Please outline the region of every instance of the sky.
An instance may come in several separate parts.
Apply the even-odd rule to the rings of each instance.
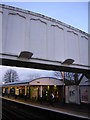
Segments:
[[[0,64],[0,84],[1,86],[4,81],[4,77],[7,71],[9,70],[13,70],[17,72],[18,76],[18,81],[28,81],[41,77],[52,77],[60,79],[62,78],[62,76],[58,77],[57,78],[54,74],[55,71],[49,70],[48,72],[47,70],[33,69],[28,68],[18,67],[12,66],[14,67],[8,66],[1,66]]]
[[[21,8],[27,10],[42,14],[47,16],[58,20],[65,23],[70,25],[74,27],[79,29],[88,33],[88,2],[4,2],[4,4],[5,4]]]

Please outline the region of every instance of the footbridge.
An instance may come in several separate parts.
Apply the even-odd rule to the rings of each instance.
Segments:
[[[62,22],[46,16],[26,10],[25,10],[18,8],[4,5],[0,5],[0,25],[2,29],[0,29],[0,56],[1,64],[4,65],[13,66],[24,67],[41,69],[52,70],[77,72],[81,72],[85,74],[89,75],[90,71],[90,52],[89,54],[90,45],[89,34],[86,33],[78,29],[66,24]]]

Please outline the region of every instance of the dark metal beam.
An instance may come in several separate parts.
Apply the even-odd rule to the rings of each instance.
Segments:
[[[28,62],[16,60],[4,59],[0,59],[2,60],[1,64],[2,62],[2,65],[10,66],[23,67],[28,68],[32,68],[46,70],[62,71],[69,72],[74,72],[79,73],[90,74],[90,70],[83,69],[77,68],[73,68],[61,66],[53,65],[44,64],[40,63]]]

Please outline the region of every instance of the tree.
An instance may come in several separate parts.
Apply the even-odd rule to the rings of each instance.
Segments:
[[[66,85],[73,85],[74,83],[74,75],[75,73],[68,72],[64,72],[64,81]]]
[[[79,84],[81,81],[84,75],[85,74],[80,73],[66,72],[64,72],[64,83],[67,85],[79,85]],[[54,77],[59,78],[63,78],[63,76],[62,72],[58,71],[55,71],[54,73]]]
[[[4,76],[4,82],[6,83],[15,82],[19,80],[19,79],[18,75],[16,71],[12,69],[8,69],[10,70],[7,70]]]
[[[59,71],[55,71],[54,73],[54,77],[59,78],[59,79],[62,78],[61,72]]]
[[[68,85],[79,85],[79,84],[81,81],[84,75],[85,74],[80,73],[76,73],[68,72],[64,72],[65,84]]]

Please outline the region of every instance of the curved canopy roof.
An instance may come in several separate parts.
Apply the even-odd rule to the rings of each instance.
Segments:
[[[41,78],[33,79],[34,80],[20,81],[16,82],[8,83],[3,84],[3,86],[19,86],[22,85],[20,86],[29,85],[63,85],[63,81],[61,77],[61,79],[59,79],[52,77],[39,77]]]

